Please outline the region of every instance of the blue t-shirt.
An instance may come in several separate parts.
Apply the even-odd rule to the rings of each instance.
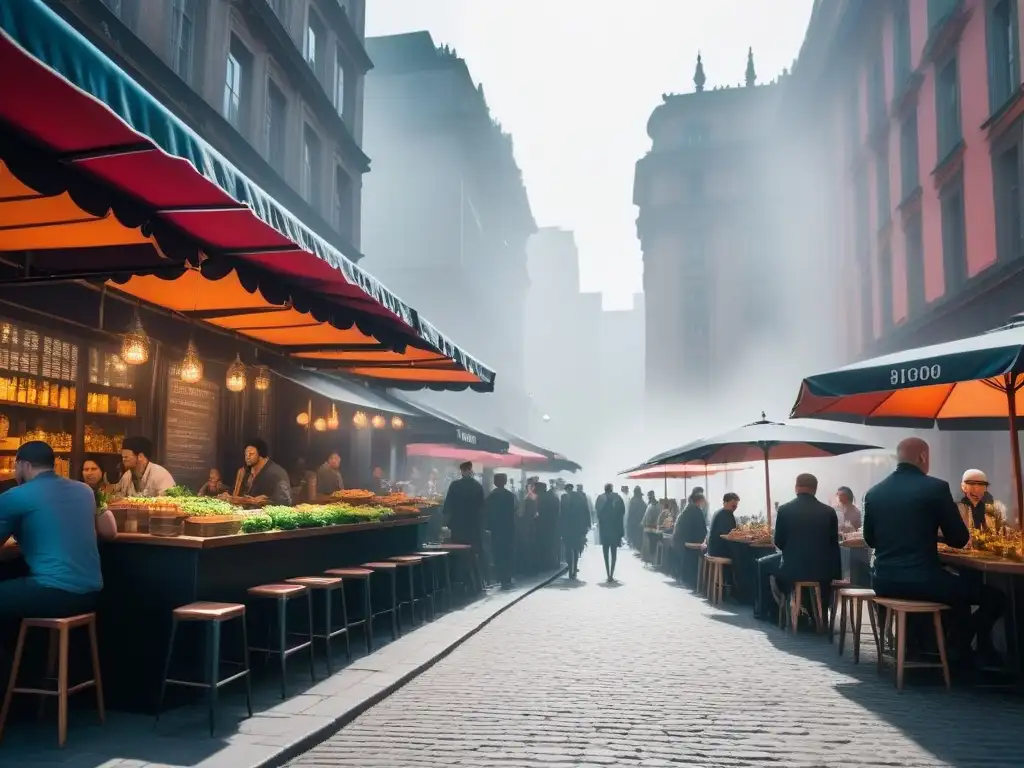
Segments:
[[[32,579],[43,586],[78,594],[100,591],[103,585],[95,526],[96,502],[92,491],[86,484],[57,476],[53,471],[40,473],[33,480],[0,494],[0,543],[12,535],[16,538]]]

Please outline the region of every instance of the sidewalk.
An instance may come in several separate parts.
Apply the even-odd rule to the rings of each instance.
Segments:
[[[289,685],[294,694],[281,702],[274,673],[254,679],[253,718],[246,718],[244,698],[238,685],[222,689],[217,736],[209,737],[205,704],[178,709],[163,715],[155,731],[152,718],[109,711],[105,725],[97,725],[94,712],[72,708],[68,741],[63,751],[56,746],[55,712],[39,723],[13,723],[0,746],[0,764],[33,768],[257,768],[281,765],[324,739],[453,650],[503,611],[558,575],[553,572],[542,577],[518,582],[515,588],[505,592],[492,588],[484,597],[418,627],[392,642],[377,636],[377,650],[368,656],[355,653],[361,642],[353,642],[354,661],[329,678],[310,683],[307,666],[297,657],[290,666]],[[322,657],[317,656],[317,673],[324,674]]]

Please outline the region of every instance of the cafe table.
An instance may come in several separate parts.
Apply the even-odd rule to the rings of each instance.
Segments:
[[[732,563],[735,592],[735,598],[742,604],[753,605],[758,588],[757,575],[757,561],[761,558],[774,553],[776,549],[771,541],[731,537],[726,533],[720,537],[728,543]]]

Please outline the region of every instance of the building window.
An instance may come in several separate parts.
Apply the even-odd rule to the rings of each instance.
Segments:
[[[251,73],[252,56],[236,36],[232,35],[227,60],[224,95],[223,100],[223,114],[236,129],[243,133],[247,117],[249,80]]]
[[[907,222],[904,233],[907,286],[908,314],[912,318],[924,310],[925,303],[923,233],[921,213],[919,211]]]
[[[894,79],[894,90],[897,94],[910,77],[912,68],[911,55],[909,0],[898,0],[894,12],[893,53]]]
[[[1018,141],[993,155],[994,194],[996,210],[997,240],[997,254],[1000,261],[1009,261],[1020,257],[1024,252],[1024,242],[1022,242],[1022,202],[1020,188],[1022,173],[1020,143]]]
[[[347,237],[351,236],[353,212],[352,208],[353,196],[353,185],[350,177],[341,166],[337,166],[335,170],[333,211],[332,224],[337,231]]]
[[[339,46],[336,51],[334,81],[334,102],[338,115],[345,116],[345,86],[346,82],[345,71],[345,58],[342,50]]]
[[[321,157],[322,153],[320,140],[315,131],[308,124],[304,126],[303,147],[303,196],[315,209],[319,210],[321,203],[321,182],[322,164]]]
[[[1008,101],[1018,88],[1020,83],[1019,65],[1017,5],[1016,0],[999,0],[988,5],[987,24],[987,46],[990,112],[994,113]]]
[[[326,41],[326,27],[312,8],[309,12],[305,36],[304,55],[308,64],[315,74],[320,82],[324,83],[324,67],[325,63],[324,48]]]
[[[872,59],[868,75],[868,94],[869,128],[872,132],[880,126],[887,116],[884,71],[884,59],[881,50],[877,50]]]
[[[936,112],[938,139],[938,155],[940,164],[958,145],[962,140],[961,127],[958,70],[957,58],[951,58],[939,69],[936,80]]]
[[[919,173],[917,108],[915,108],[901,124],[900,133],[901,196],[901,200],[906,200],[917,190],[920,184]]]
[[[171,53],[173,69],[186,83],[191,83],[193,70],[193,54],[195,46],[195,37],[197,13],[197,0],[173,0],[172,6],[171,35]]]
[[[880,295],[881,327],[883,335],[893,324],[894,318],[892,253],[890,248],[887,244],[879,254],[879,283]]]
[[[109,8],[111,12],[117,16],[125,26],[134,31],[136,25],[138,8],[137,5],[138,0],[102,0],[103,4]]]
[[[946,292],[949,296],[965,282],[967,273],[966,252],[965,210],[962,177],[958,176],[956,180],[942,190],[940,197],[942,245]]]
[[[283,176],[285,172],[287,147],[287,120],[288,104],[285,96],[272,79],[268,79],[266,117],[265,129],[267,146],[268,160],[273,168]]]
[[[890,171],[888,147],[885,147],[878,155],[876,163],[876,185],[878,229],[881,229],[889,224],[891,215],[890,181],[889,176]]]
[[[959,0],[928,0],[928,27],[930,33],[942,24],[958,6]]]

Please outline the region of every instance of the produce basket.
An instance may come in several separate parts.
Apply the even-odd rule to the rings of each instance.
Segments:
[[[211,537],[228,536],[238,534],[242,529],[243,515],[208,515],[187,518],[184,522],[184,535],[207,538]]]
[[[163,510],[150,512],[149,521],[149,532],[151,536],[166,537],[174,537],[182,535],[185,518],[182,514]]]

